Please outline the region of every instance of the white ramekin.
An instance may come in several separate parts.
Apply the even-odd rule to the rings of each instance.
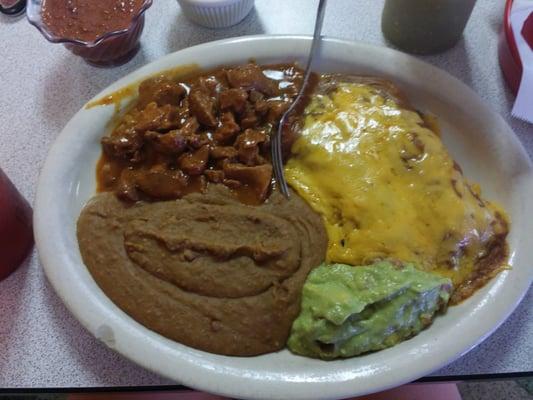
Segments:
[[[193,21],[203,26],[211,28],[219,28],[231,26],[236,24],[245,18],[252,8],[254,4],[254,0],[177,0],[186,16]]]

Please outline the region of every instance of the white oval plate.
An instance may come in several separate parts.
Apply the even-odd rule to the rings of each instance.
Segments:
[[[411,381],[437,370],[465,353],[492,333],[512,313],[531,283],[533,216],[530,200],[533,196],[532,167],[526,153],[508,125],[468,87],[446,73],[412,57],[390,49],[334,39],[324,39],[317,69],[322,72],[365,74],[388,77],[404,89],[412,103],[421,110],[429,110],[439,116],[444,141],[453,156],[463,168],[467,177],[481,184],[485,196],[501,203],[510,215],[512,226],[509,238],[511,270],[503,272],[464,303],[451,309],[421,334],[390,349],[346,360],[326,362],[292,355],[287,351],[249,358],[229,357],[205,353],[169,340],[147,329],[129,317],[111,302],[97,286],[81,260],[76,237],[75,224],[82,207],[95,192],[95,166],[100,153],[99,141],[113,112],[113,106],[83,108],[71,119],[53,145],[41,174],[37,194],[34,219],[36,242],[47,277],[68,308],[91,333],[115,350],[144,367],[196,389],[239,398],[298,399],[341,398],[379,391]],[[123,78],[99,94],[96,99],[156,72],[185,64],[196,63],[205,68],[244,63],[252,57],[260,63],[304,61],[310,46],[310,38],[297,36],[250,36],[209,43],[182,50],[164,57]]]

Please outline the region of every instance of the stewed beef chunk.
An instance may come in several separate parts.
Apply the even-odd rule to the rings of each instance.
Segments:
[[[215,114],[215,110],[216,100],[207,93],[199,89],[192,89],[189,95],[189,105],[190,113],[197,118],[200,123],[208,127],[216,127],[217,123],[217,119]]]
[[[240,128],[231,112],[224,112],[221,116],[220,120],[219,125],[214,134],[214,138],[217,142],[222,144],[232,142],[237,133],[240,131]]]
[[[226,163],[223,170],[226,177],[231,180],[235,180],[251,188],[259,200],[263,202],[268,194],[272,177],[272,166],[269,164],[265,164],[251,167],[241,164],[236,164]]]
[[[261,131],[251,129],[247,129],[245,132],[239,135],[235,142],[235,145],[237,149],[239,161],[249,166],[259,164],[259,144],[266,141],[266,134]]]
[[[138,189],[150,197],[160,199],[170,199],[179,197],[183,195],[188,183],[187,178],[182,172],[178,170],[154,169],[147,171],[135,171],[135,182]]]
[[[239,114],[244,111],[248,95],[247,91],[243,89],[238,88],[236,89],[230,89],[222,91],[219,96],[220,107],[222,111],[229,110]]]
[[[198,121],[194,118],[190,118],[185,122],[181,128],[161,134],[154,131],[149,131],[145,133],[145,138],[149,140],[153,143],[156,150],[163,153],[171,155],[178,155],[187,149],[188,146],[195,147],[196,143],[200,138],[196,133],[199,127]]]
[[[222,91],[226,87],[217,77],[210,75],[212,76],[200,77],[199,76],[198,81],[197,85],[199,88],[213,97],[216,97],[218,93]]]
[[[216,160],[225,159],[232,159],[238,156],[238,152],[236,148],[232,146],[216,146],[212,148],[211,149],[210,154],[211,158]]]
[[[137,154],[141,149],[144,143],[141,135],[133,129],[125,130],[118,135],[106,136],[101,139],[101,142],[104,153],[108,156],[115,159],[131,160],[136,158]]]
[[[248,64],[246,65],[237,67],[227,70],[227,78],[229,83],[232,88],[254,89],[268,96],[274,96],[279,94],[278,82],[269,78],[263,73],[260,67],[255,64]]]
[[[254,107],[249,103],[246,104],[245,110],[242,116],[241,115],[240,123],[241,129],[245,129],[252,128],[258,125],[260,121],[260,119],[256,113],[256,111]]]
[[[192,153],[188,153],[184,154],[179,158],[178,163],[181,170],[189,175],[193,176],[197,175],[201,175],[204,171],[206,169],[209,155],[209,146],[206,145]]]
[[[178,106],[186,94],[186,89],[178,83],[163,76],[157,76],[159,77],[150,78],[142,82],[139,87],[139,99],[136,107],[139,109],[145,108],[148,103],[155,101],[159,107],[167,104],[171,105]]]
[[[126,169],[121,172],[116,190],[117,197],[125,201],[134,202],[139,200],[139,192],[138,192],[135,180],[134,172],[130,169]]]
[[[135,122],[134,129],[138,132],[144,132],[149,130],[166,131],[180,127],[180,117],[179,108],[168,104],[159,107],[155,101],[147,104],[145,108],[137,112],[132,113],[132,117],[135,118],[136,124]]]
[[[220,170],[206,170],[204,173],[209,181],[213,183],[222,183],[224,180],[224,172]]]
[[[283,115],[288,109],[290,105],[289,101],[277,100],[273,100],[268,102],[269,107],[268,114],[266,119],[269,123],[273,124],[277,124],[280,120]]]

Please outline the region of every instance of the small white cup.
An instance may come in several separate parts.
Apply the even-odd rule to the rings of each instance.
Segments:
[[[236,24],[243,20],[253,8],[254,0],[177,0],[185,15],[190,19],[200,25],[211,28],[219,28],[228,27]]]

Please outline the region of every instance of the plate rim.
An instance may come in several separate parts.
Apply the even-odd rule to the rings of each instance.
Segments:
[[[228,396],[238,396],[245,392],[247,398],[283,398],[290,394],[291,398],[307,398],[342,397],[367,394],[377,390],[384,390],[410,381],[430,373],[454,361],[484,340],[502,324],[515,309],[526,294],[531,281],[525,287],[500,316],[497,321],[478,338],[446,358],[446,361],[432,364],[431,368],[425,368],[422,373],[419,368],[415,374],[404,374],[398,377],[386,379],[379,388],[361,388],[361,382],[340,379],[334,382],[294,382],[284,381],[273,387],[273,382],[262,380],[260,375],[233,377],[225,383],[236,383],[226,385],[216,381],[229,378],[223,371],[207,370],[195,363],[196,358],[182,359],[181,363],[186,365],[191,369],[186,375],[162,370],[145,359],[146,354],[141,350],[136,355],[128,352],[92,329],[94,316],[80,315],[79,304],[69,301],[66,289],[56,270],[58,256],[52,249],[57,251],[47,228],[47,208],[53,199],[47,189],[52,182],[57,181],[55,159],[65,150],[64,143],[68,141],[70,127],[84,111],[87,104],[125,85],[138,74],[150,75],[156,66],[178,57],[182,51],[206,50],[213,46],[236,45],[241,42],[263,40],[299,41],[308,45],[312,38],[307,35],[250,35],[208,42],[182,49],[159,58],[133,71],[111,84],[87,102],[72,118],[65,126],[50,148],[39,178],[34,206],[34,230],[36,245],[46,276],[56,292],[72,314],[93,336],[135,363],[147,369],[197,389]],[[359,42],[328,37],[323,37],[324,41],[346,46],[357,47],[390,54],[423,66],[463,87],[506,128],[510,133],[507,137],[520,158],[524,159],[527,167],[524,178],[530,192],[533,196],[533,166],[526,151],[512,129],[499,114],[495,112],[470,88],[461,81],[445,71],[426,62],[393,49]],[[209,378],[200,384],[193,373],[198,372],[211,374]],[[240,386],[249,386],[245,391],[235,389]],[[143,330],[159,335],[141,326]],[[150,342],[150,348],[155,344]],[[508,274],[507,270],[501,274]]]

